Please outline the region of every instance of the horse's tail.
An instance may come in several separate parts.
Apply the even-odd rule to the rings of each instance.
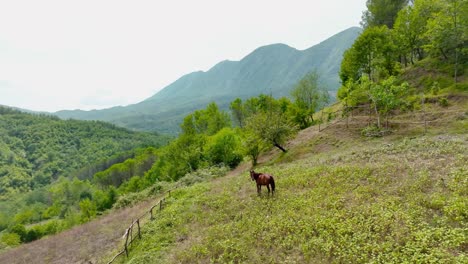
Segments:
[[[271,176],[271,182],[272,192],[276,191],[275,190],[275,182],[273,176]]]

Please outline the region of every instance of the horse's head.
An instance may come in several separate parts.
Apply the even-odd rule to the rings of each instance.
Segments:
[[[253,182],[255,180],[254,176],[255,174],[254,170],[250,170],[250,175]]]

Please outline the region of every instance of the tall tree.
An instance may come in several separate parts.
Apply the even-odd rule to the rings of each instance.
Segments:
[[[376,26],[386,25],[389,29],[393,28],[394,23],[398,13],[403,7],[407,5],[408,0],[367,0],[367,10],[363,12],[361,24],[364,28]]]
[[[457,82],[459,63],[461,61],[466,61],[468,53],[467,45],[468,45],[468,0],[442,0],[439,12],[434,15],[433,19],[429,20],[428,25],[427,37],[430,39],[430,43],[426,46],[433,55],[440,55],[447,61],[453,62],[454,66],[454,76],[455,82]]]
[[[408,5],[399,12],[394,27],[394,35],[401,54],[401,61],[406,66],[408,62],[414,65],[415,59],[420,60],[424,57],[423,45],[427,44],[428,40],[425,34],[427,30],[427,21],[432,17],[434,12],[437,8],[436,0],[416,0],[413,5]]]
[[[290,123],[285,114],[278,111],[272,111],[270,112],[260,112],[250,117],[247,122],[246,128],[257,137],[285,152],[288,152],[284,147],[284,143],[297,131],[296,127]]]
[[[319,76],[317,72],[313,71],[304,76],[296,85],[291,92],[291,96],[293,97],[295,103],[299,109],[304,110],[306,114],[311,120],[313,123],[313,115],[315,111],[324,106],[329,100],[328,94],[325,89],[319,86]]]
[[[385,26],[378,27],[370,27],[364,30],[362,34],[358,37],[350,49],[345,52],[342,64],[341,63],[340,75],[342,83],[346,83],[350,78],[356,81],[365,73],[368,77],[368,78],[374,81],[385,78],[396,73],[397,69],[395,63],[397,57],[396,48],[390,30]]]
[[[245,125],[246,112],[245,107],[242,101],[242,99],[238,98],[235,99],[235,100],[231,102],[230,107],[232,117],[235,123],[241,128],[243,128]]]
[[[224,111],[220,110],[216,103],[212,102],[205,108],[207,109],[198,110],[186,116],[181,126],[182,130],[184,134],[200,134],[213,135],[223,128],[232,126],[231,125],[229,114]]]

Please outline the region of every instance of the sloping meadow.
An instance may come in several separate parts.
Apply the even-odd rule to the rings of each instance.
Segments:
[[[467,135],[449,136],[431,136],[387,142],[376,140],[369,142],[372,147],[350,147],[337,154],[324,153],[293,162],[262,167],[256,170],[275,175],[277,191],[273,197],[267,195],[264,188],[261,196],[257,196],[254,183],[249,180],[248,171],[177,190],[168,201],[167,206],[157,218],[143,227],[143,238],[131,249],[129,258],[119,260],[131,263],[354,263],[468,263],[468,213]]]

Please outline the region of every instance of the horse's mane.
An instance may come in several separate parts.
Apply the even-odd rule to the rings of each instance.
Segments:
[[[258,173],[253,170],[251,170],[250,173],[253,174],[254,179],[256,179],[261,175],[264,173]]]

